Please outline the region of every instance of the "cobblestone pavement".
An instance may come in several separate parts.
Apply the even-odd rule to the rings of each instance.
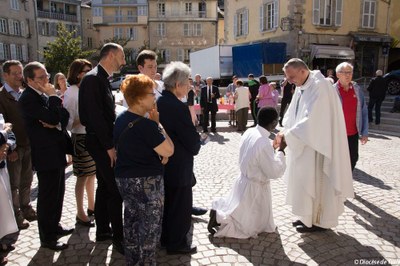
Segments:
[[[382,135],[371,134],[369,143],[360,147],[360,159],[354,174],[354,186],[356,197],[345,202],[345,212],[340,218],[339,225],[331,230],[323,232],[299,234],[290,224],[296,218],[291,213],[290,206],[285,205],[286,188],[282,178],[271,182],[274,216],[278,228],[276,233],[262,233],[258,238],[245,240],[212,238],[207,231],[208,214],[193,218],[193,243],[198,246],[198,252],[192,256],[182,255],[167,256],[165,250],[158,251],[158,265],[303,265],[375,265],[382,263],[400,265],[400,199],[399,195],[400,177],[400,138]],[[95,228],[78,227],[71,236],[63,237],[61,241],[68,242],[71,247],[61,252],[55,252],[40,247],[37,223],[32,222],[30,227],[14,235],[16,249],[8,254],[9,265],[109,265],[124,265],[124,258],[112,248],[111,242],[95,243]],[[195,160],[195,171],[198,183],[194,188],[194,202],[196,206],[210,208],[212,200],[227,193],[238,173],[238,146],[241,135],[228,126],[226,122],[217,122],[217,134],[210,134],[211,140],[201,151]],[[71,173],[71,166],[67,170],[66,192],[65,196],[62,223],[67,226],[75,226],[75,209],[74,186],[76,179]],[[36,200],[37,183],[35,179],[33,186],[33,196]]]

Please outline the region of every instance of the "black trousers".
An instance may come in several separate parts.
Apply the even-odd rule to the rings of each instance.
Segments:
[[[211,112],[211,130],[215,130],[216,128],[216,112],[212,111],[212,103],[207,103],[207,108],[204,108],[203,119],[203,130],[206,131],[208,126],[209,120],[209,112]]]
[[[254,101],[257,99],[251,99],[250,102],[251,114],[254,121],[254,124],[257,124],[257,117],[258,107],[256,102]]]
[[[378,99],[374,98],[370,98],[369,100],[368,107],[368,114],[369,122],[372,122],[373,120],[372,111],[375,105],[375,122],[376,124],[380,124],[381,111],[381,107],[383,100]]]
[[[282,98],[281,102],[280,117],[281,124],[285,113],[285,111],[286,107],[290,104],[291,100],[291,99],[286,98]]]
[[[122,200],[117,187],[114,174],[114,170],[111,166],[111,162],[109,157],[107,151],[102,148],[102,146],[95,135],[87,134],[86,139],[86,147],[96,164],[96,170],[97,186],[95,202],[96,235],[113,232],[113,240],[118,242],[123,240],[122,211]],[[110,228],[110,221],[111,223],[112,231]]]
[[[61,168],[57,168],[53,170],[41,171],[37,171],[38,183],[38,193],[37,208],[38,224],[40,239],[41,242],[57,241],[57,231],[61,217],[65,190],[65,167]]]
[[[165,191],[164,210],[162,226],[161,243],[164,246],[169,250],[175,250],[183,247],[189,245],[187,235],[191,227],[191,215],[193,198],[192,195],[192,185],[181,187],[173,187],[165,186]]]
[[[350,156],[351,165],[352,171],[353,171],[358,160],[359,154],[358,156],[359,138],[358,132],[357,134],[350,136],[348,136],[348,141]]]

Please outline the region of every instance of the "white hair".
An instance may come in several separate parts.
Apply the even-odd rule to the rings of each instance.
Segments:
[[[347,62],[343,62],[339,64],[336,68],[336,73],[340,72],[341,70],[348,67],[352,69],[350,70],[353,70],[353,65]]]
[[[189,67],[190,66],[188,66],[182,62],[178,61],[173,61],[165,67],[165,68],[162,75],[164,83],[165,89],[170,91],[174,89],[175,88],[177,84],[182,84],[188,81],[191,71]]]
[[[383,74],[382,70],[377,70],[376,72],[376,76],[382,76]]]

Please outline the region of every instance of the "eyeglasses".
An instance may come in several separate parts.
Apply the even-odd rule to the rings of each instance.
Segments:
[[[339,71],[338,73],[346,75],[352,75],[353,73],[353,71]]]
[[[50,79],[51,75],[49,74],[45,74],[47,75],[36,77],[34,77],[40,80]]]
[[[146,93],[153,96],[156,96],[156,93],[152,92],[153,93]]]

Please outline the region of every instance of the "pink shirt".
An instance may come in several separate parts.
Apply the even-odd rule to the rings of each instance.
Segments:
[[[259,87],[259,98],[258,107],[261,108],[267,106],[276,108],[278,103],[279,92],[272,87],[268,84],[264,84]]]

